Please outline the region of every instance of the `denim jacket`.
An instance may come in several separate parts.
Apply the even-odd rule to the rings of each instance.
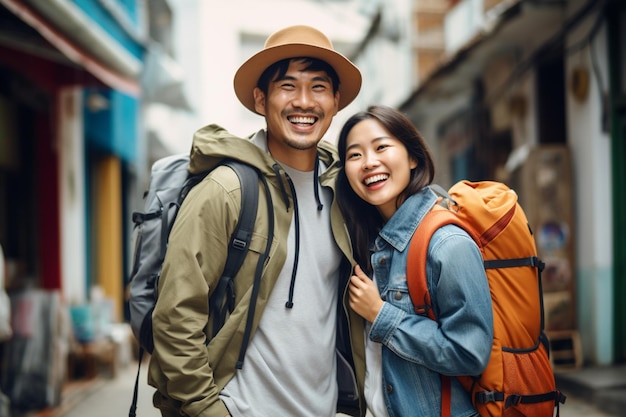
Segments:
[[[385,303],[371,327],[369,337],[372,341],[382,343],[382,360],[383,390],[389,417],[425,416],[436,417],[441,414],[441,386],[440,375],[479,375],[487,365],[491,351],[493,332],[493,320],[490,293],[481,255],[477,246],[465,231],[453,225],[442,226],[432,237],[428,250],[427,268],[428,286],[438,322],[415,313],[408,292],[406,276],[406,258],[410,241],[420,221],[435,203],[437,197],[428,186],[406,200],[384,226],[372,246],[372,263],[379,291]],[[464,417],[477,415],[469,396],[456,378],[452,378],[451,416]]]

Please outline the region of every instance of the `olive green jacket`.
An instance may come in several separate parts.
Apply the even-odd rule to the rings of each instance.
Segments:
[[[210,327],[208,297],[218,280],[225,264],[229,239],[238,219],[241,197],[239,179],[229,167],[219,166],[191,191],[183,203],[172,230],[158,288],[158,298],[153,315],[153,329],[155,349],[150,361],[148,380],[157,390],[153,400],[164,415],[178,415],[222,417],[229,413],[219,398],[220,392],[235,374],[246,327],[254,274],[259,257],[265,250],[268,237],[268,201],[264,187],[260,186],[259,207],[249,253],[234,280],[236,298],[234,310],[218,334],[206,345]],[[286,259],[288,233],[293,217],[293,202],[285,173],[271,156],[251,140],[235,137],[219,126],[209,124],[195,133],[191,152],[190,173],[198,173],[215,168],[226,158],[239,159],[258,168],[268,182],[274,214],[274,233],[269,256],[265,264],[251,329],[253,336],[271,291]],[[338,288],[343,296],[338,298],[344,305],[339,309],[337,345],[352,366],[354,374],[346,375],[338,364],[338,380],[351,382],[353,409],[338,407],[339,411],[355,415],[365,416],[363,393],[365,367],[364,360],[363,320],[348,307],[347,285],[351,269],[354,264],[349,237],[337,202],[334,198],[331,209],[332,232],[345,258],[342,276],[338,278]],[[334,190],[338,164],[336,152],[330,143],[321,141],[318,147],[318,156],[329,167],[319,178],[321,185]],[[340,386],[340,404],[344,396]]]

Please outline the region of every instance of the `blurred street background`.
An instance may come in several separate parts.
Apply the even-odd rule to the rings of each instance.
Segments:
[[[189,151],[194,130],[214,122],[243,137],[263,127],[263,119],[242,107],[233,92],[233,76],[240,63],[262,48],[267,35],[284,26],[301,23],[318,27],[332,39],[336,49],[356,63],[363,73],[363,86],[357,99],[337,115],[325,139],[333,142],[346,118],[372,104],[385,104],[403,110],[423,134],[435,154],[436,182],[447,188],[460,179],[504,181],[516,191],[535,235],[539,255],[547,264],[543,276],[545,327],[551,342],[553,366],[560,386],[572,395],[561,416],[626,416],[626,302],[626,108],[626,1],[620,0],[205,0],[0,0],[0,255],[0,297],[0,318],[10,316],[10,327],[0,325],[0,416],[94,414],[106,405],[107,415],[127,412],[132,389],[135,349],[128,325],[127,291],[134,250],[133,212],[142,210],[151,164],[163,156]],[[152,409],[147,394],[141,396],[142,410]],[[148,390],[144,377],[139,386]]]
[[[136,364],[132,365],[121,370],[118,376],[114,379],[93,381],[89,386],[85,386],[69,391],[64,406],[30,415],[29,417],[82,417],[86,416],[95,417],[128,416],[137,369]],[[624,415],[623,411],[615,410],[611,412],[603,411],[591,401],[587,400],[584,396],[576,395],[571,392],[565,392],[568,396],[566,403],[560,409],[560,415],[564,417],[615,417]],[[160,417],[160,413],[152,405],[151,400],[153,391],[145,382],[145,366],[142,366],[141,378],[143,382],[139,387],[137,415],[143,417]],[[585,385],[585,390],[591,392],[590,388],[596,378],[591,377],[589,385]],[[620,367],[617,371],[622,374],[626,374],[626,367]],[[621,378],[621,384],[626,383],[626,375]],[[343,413],[337,417],[347,417]],[[599,374],[607,375],[606,371]],[[369,413],[367,417],[372,417]]]

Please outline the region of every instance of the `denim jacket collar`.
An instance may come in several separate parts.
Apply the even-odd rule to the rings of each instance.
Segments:
[[[437,196],[427,185],[417,193],[409,197],[398,209],[383,227],[375,241],[372,249],[376,250],[380,250],[384,244],[383,240],[393,247],[397,252],[403,252],[410,241],[417,227],[425,215],[436,203]]]

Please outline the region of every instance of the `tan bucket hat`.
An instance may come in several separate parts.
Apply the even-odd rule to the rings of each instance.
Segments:
[[[340,81],[339,88],[340,95],[339,110],[348,105],[357,95],[361,87],[362,78],[359,69],[343,55],[335,51],[331,41],[320,31],[312,27],[304,25],[295,25],[280,30],[270,35],[265,43],[264,49],[254,55],[244,62],[235,74],[234,81],[235,93],[242,104],[250,110],[256,113],[254,106],[253,90],[256,86],[261,75],[269,66],[284,59],[298,57],[309,57],[323,60],[333,67],[337,73]]]

